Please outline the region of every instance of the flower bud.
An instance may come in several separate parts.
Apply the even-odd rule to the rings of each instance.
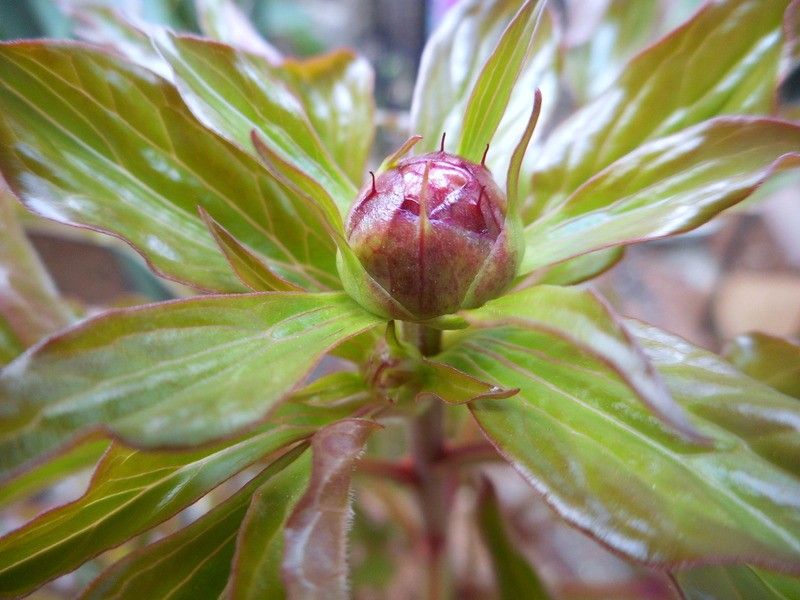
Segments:
[[[368,284],[350,280],[354,275],[351,270],[340,268],[346,289],[359,289],[354,296],[372,310],[376,310],[391,318],[423,320],[451,313],[463,308],[474,308],[499,295],[508,287],[515,275],[522,253],[516,228],[507,228],[505,197],[486,168],[455,155],[440,151],[402,160],[370,181],[360,192],[348,216],[346,227],[347,241],[366,272],[374,280]],[[376,285],[381,287],[380,294],[374,293]]]

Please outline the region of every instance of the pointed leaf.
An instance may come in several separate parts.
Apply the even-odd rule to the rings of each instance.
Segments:
[[[261,486],[253,495],[239,531],[225,597],[231,600],[260,600],[266,598],[281,598],[285,595],[281,575],[281,564],[284,548],[283,530],[292,510],[307,487],[311,469],[311,453],[308,452],[289,469],[271,481]]]
[[[800,346],[784,339],[761,333],[754,333],[738,336],[726,350],[725,357],[741,371],[762,382],[788,395],[800,399]]]
[[[451,151],[461,138],[467,105],[486,62],[495,50],[507,26],[523,4],[522,0],[463,0],[451,9],[427,43],[422,57],[412,105],[410,133],[423,135],[422,151],[436,150],[441,134],[446,131]],[[557,104],[558,77],[556,68],[559,36],[550,14],[545,11],[541,16],[539,27],[520,74],[508,73],[518,81],[507,105],[495,102],[489,111],[495,120],[487,164],[494,174],[504,174],[508,167],[508,161],[521,133],[520,122],[524,122],[530,111],[530,96],[537,87],[542,89],[544,100],[541,123],[545,124]],[[523,198],[528,194],[528,166],[523,171],[521,194]],[[480,159],[488,139],[480,142]],[[505,72],[506,66],[502,65],[499,72]],[[524,51],[526,44],[518,44]]]
[[[701,447],[679,439],[646,411],[614,372],[601,363],[571,348],[554,336],[514,327],[469,334],[439,358],[473,376],[508,387],[520,387],[518,395],[502,400],[487,400],[474,403],[471,411],[491,441],[560,515],[570,522],[631,559],[662,567],[745,561],[800,573],[800,479],[762,459],[748,444],[748,439],[709,420],[694,419],[704,434],[714,439],[714,447]],[[710,387],[705,378],[693,379],[690,372],[683,379],[683,388],[670,388],[676,398],[696,397],[699,402],[717,392],[746,405],[777,414],[785,405],[786,397],[739,374]],[[684,362],[684,347],[664,347],[664,355],[678,369]]]
[[[241,281],[252,291],[302,291],[302,289],[283,279],[271,270],[268,264],[256,253],[241,242],[200,207],[200,215],[233,269]]]
[[[106,454],[97,469],[87,492],[76,501],[44,514],[24,527],[11,533],[0,540],[0,589],[14,595],[27,593],[58,575],[72,571],[85,561],[168,519],[238,472],[265,456],[310,435],[314,431],[307,428],[280,428],[268,426],[236,443],[188,452],[142,452],[114,444]]]
[[[30,350],[0,372],[0,465],[3,473],[21,466],[38,455],[55,450],[80,432],[100,427],[139,447],[185,446],[199,444],[231,434],[264,418],[268,411],[294,391],[328,349],[379,322],[343,294],[264,293],[248,295],[204,297],[113,311],[82,323]]]
[[[479,502],[477,514],[480,531],[491,558],[500,600],[515,600],[523,597],[529,600],[548,600],[550,597],[535,571],[528,561],[515,547],[507,532],[502,517],[496,494],[491,484],[487,482]]]
[[[0,339],[9,340],[0,346],[10,349],[29,346],[48,334],[67,325],[75,319],[74,314],[60,297],[50,277],[14,215],[15,202],[0,180],[0,322]]]
[[[462,130],[457,153],[476,163],[483,154],[486,146],[490,142],[501,120],[515,84],[524,64],[532,53],[535,46],[535,32],[545,4],[537,0],[526,0],[509,23],[491,54],[483,66],[473,86],[464,112]]]
[[[303,60],[286,60],[282,65],[281,76],[289,82],[301,100],[315,130],[340,167],[356,185],[360,185],[375,133],[375,107],[373,94],[374,74],[368,61],[350,51],[341,50],[314,58]]]
[[[590,291],[552,286],[537,286],[530,289],[501,297],[488,303],[483,307],[465,314],[473,324],[484,327],[511,324],[554,335],[590,354],[610,367],[625,381],[651,411],[672,428],[688,438],[697,440],[701,437],[683,409],[671,397],[663,381],[638,344],[618,318],[600,297]]]
[[[533,272],[520,281],[515,287],[521,289],[537,284],[558,285],[574,285],[594,278],[615,266],[624,256],[624,247],[616,246],[575,257]]]
[[[196,212],[200,205],[236,237],[266,257],[280,276],[304,287],[319,289],[337,280],[332,274],[335,257],[333,247],[310,209],[283,194],[256,160],[207,130],[192,116],[173,87],[155,75],[101,52],[66,42],[25,42],[0,46],[0,169],[14,191],[30,209],[54,220],[104,231],[130,241],[161,274],[202,288],[235,292],[243,289]]]
[[[791,600],[800,597],[800,579],[763,571],[746,566],[711,566],[677,572],[674,577],[684,597],[688,600],[728,600],[735,599],[748,600],[752,599],[765,600]]]
[[[668,137],[649,142],[612,164],[581,187],[560,207],[531,224],[525,230],[527,245],[520,272],[524,273],[577,256],[617,245],[628,244],[690,230],[706,222],[722,210],[744,199],[776,170],[800,165],[800,125],[775,120],[744,117],[729,117],[711,120]]]
[[[100,575],[80,597],[85,600],[115,598],[180,598],[191,600],[198,598],[217,598],[222,593],[231,570],[231,563],[237,543],[237,533],[244,520],[252,499],[266,492],[270,509],[280,524],[280,515],[285,513],[294,493],[298,495],[309,472],[309,460],[297,456],[307,449],[301,445],[279,457],[231,497],[186,527],[171,535],[130,554]],[[256,545],[263,545],[267,539],[254,540]]]
[[[708,3],[687,22],[635,57],[622,69],[620,77],[599,97],[557,128],[541,150],[541,159],[534,172],[532,187],[534,194],[524,221],[529,222],[544,209],[548,212],[562,204],[569,195],[596,173],[649,140],[668,135],[718,115],[768,113],[771,109],[781,46],[781,33],[783,13],[790,0],[722,0]]]
[[[747,441],[751,450],[778,467],[800,478],[800,404],[796,399],[777,392],[764,384],[744,375],[725,360],[709,351],[693,346],[679,337],[635,321],[628,321],[627,325],[661,373],[674,397],[695,415],[714,423]]]
[[[368,437],[379,427],[375,422],[357,419],[339,421],[317,432],[311,440],[313,455],[311,482],[289,518],[284,533],[284,552],[282,575],[288,596],[294,598],[340,600],[347,598],[347,533],[352,518],[350,486],[352,473]]]
[[[196,38],[171,35],[159,37],[158,44],[159,50],[174,70],[182,96],[197,117],[207,126],[243,149],[255,154],[251,144],[251,132],[256,131],[265,143],[293,167],[315,179],[330,193],[343,216],[356,196],[357,190],[338,166],[314,129],[302,103],[279,69],[262,57],[237,51],[229,46]]]
[[[433,361],[424,360],[422,366],[423,385],[416,398],[432,396],[449,404],[461,404],[491,398],[505,398],[513,396],[519,391],[515,389],[504,389],[485,382],[461,372],[447,365]]]
[[[203,33],[207,36],[242,50],[262,56],[274,64],[280,63],[281,57],[280,52],[260,35],[241,8],[232,0],[194,0],[199,23]]]

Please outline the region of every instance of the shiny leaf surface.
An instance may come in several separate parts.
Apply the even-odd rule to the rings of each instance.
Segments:
[[[777,392],[764,384],[744,375],[729,363],[713,353],[694,346],[679,337],[634,321],[629,321],[628,326],[663,376],[673,396],[694,414],[721,427],[747,441],[751,450],[780,468],[800,478],[800,404],[796,399]]]
[[[777,169],[800,165],[800,127],[792,123],[760,118],[732,117],[711,120],[668,137],[648,142],[603,170],[570,196],[564,205],[529,225],[525,230],[527,247],[520,272],[524,273],[579,255],[617,245],[642,241],[692,229],[707,221],[722,210],[744,199]]]
[[[518,392],[514,389],[505,389],[492,385],[470,376],[444,364],[432,361],[424,361],[420,372],[423,380],[422,388],[418,396],[431,396],[449,404],[462,404],[489,398],[507,398]]]
[[[703,447],[680,440],[645,410],[613,371],[550,335],[512,327],[470,334],[440,358],[472,375],[508,387],[520,387],[520,393],[511,398],[473,403],[472,413],[498,449],[562,517],[626,556],[652,565],[672,566],[743,561],[800,572],[800,480],[762,458],[748,444],[748,439],[709,420],[694,419],[703,432],[714,440],[714,447]],[[711,387],[689,371],[676,383],[673,373],[663,373],[675,397],[684,400],[683,391],[691,385],[693,397],[710,398],[715,392],[777,414],[788,398],[742,375]],[[685,349],[671,347],[666,357],[676,369],[683,369]],[[650,357],[660,369],[657,355]]]
[[[14,213],[16,202],[0,181],[0,322],[0,339],[6,339],[6,343],[0,342],[0,347],[8,348],[6,355],[8,360],[16,354],[12,350],[31,345],[46,335],[67,325],[75,319],[74,314],[62,299],[32,246],[28,241],[24,231]],[[0,359],[4,355],[0,349]]]
[[[233,433],[264,418],[267,412],[294,390],[329,348],[379,322],[343,294],[264,293],[248,295],[204,297],[113,311],[82,323],[32,349],[0,372],[0,432],[0,463],[4,472],[17,468],[38,455],[55,450],[79,432],[100,427],[139,447],[183,446],[203,443]]]
[[[495,492],[489,483],[478,503],[477,518],[481,534],[491,558],[500,600],[512,600],[523,598],[530,600],[548,600],[550,597],[530,563],[515,547],[507,532]]]
[[[375,108],[373,94],[374,74],[368,61],[350,51],[341,50],[306,60],[285,60],[279,73],[292,87],[302,102],[315,130],[339,166],[357,186],[361,186],[365,166],[375,133],[374,119]]]
[[[313,433],[308,428],[282,429],[270,426],[231,445],[190,452],[142,452],[114,444],[103,458],[86,493],[76,501],[49,512],[0,540],[0,589],[15,595],[27,593],[52,578],[71,571],[87,560],[166,520],[244,468],[270,453]]]
[[[534,195],[528,209],[526,222],[530,222],[546,206],[546,211],[559,206],[584,182],[613,162],[646,142],[678,131],[718,115],[768,113],[771,109],[781,47],[782,16],[790,0],[723,0],[708,3],[690,20],[635,57],[622,69],[620,77],[601,95],[554,131],[541,151],[541,160],[536,166],[532,187]]]
[[[237,51],[229,46],[196,38],[171,35],[159,37],[158,47],[173,68],[183,97],[198,119],[215,131],[241,148],[252,152],[251,132],[255,131],[284,161],[318,181],[333,197],[341,213],[345,214],[358,191],[338,166],[314,129],[302,103],[281,72],[262,57]]]
[[[507,295],[489,302],[481,308],[465,314],[474,325],[485,327],[510,324],[553,335],[587,352],[613,369],[630,387],[650,410],[667,424],[688,438],[697,439],[701,437],[682,408],[671,397],[664,383],[638,344],[618,318],[600,297],[589,291],[553,286],[537,286],[530,289]]]
[[[277,64],[281,59],[281,53],[260,35],[239,6],[232,0],[194,0],[199,23],[204,35],[245,51],[263,56],[272,63]]]
[[[761,333],[754,333],[736,337],[726,350],[725,357],[741,371],[762,382],[788,395],[800,399],[800,346],[787,340]]]
[[[152,544],[133,552],[104,572],[80,597],[86,600],[116,598],[168,598],[192,600],[199,598],[216,598],[223,592],[231,570],[231,563],[237,543],[237,533],[248,511],[251,500],[266,492],[271,509],[277,516],[286,511],[286,505],[307,478],[309,461],[297,456],[305,449],[302,445],[278,458],[231,497],[183,529]],[[265,540],[254,540],[256,546],[263,544]],[[276,596],[261,596],[268,599]]]
[[[518,281],[515,288],[520,289],[538,284],[559,285],[574,285],[594,278],[615,266],[624,257],[624,247],[617,246],[581,255],[546,267],[533,272]]]
[[[284,551],[282,575],[288,596],[292,598],[338,600],[348,598],[347,534],[352,518],[350,486],[352,473],[369,435],[379,427],[375,422],[351,418],[331,425],[317,432],[311,440],[313,457],[310,485],[288,518],[284,533]]]
[[[311,453],[307,452],[297,463],[274,480],[262,485],[253,496],[243,520],[236,541],[236,547],[225,597],[231,600],[259,600],[264,598],[275,599],[283,598],[285,594],[280,575],[284,544],[283,529],[292,509],[305,490],[309,480],[311,467]]]
[[[240,292],[242,288],[195,210],[201,206],[241,241],[265,256],[280,275],[298,285],[319,287],[330,280],[334,256],[331,245],[310,209],[283,195],[256,160],[207,130],[193,117],[171,85],[152,74],[102,52],[66,42],[27,42],[0,46],[0,168],[12,188],[31,210],[54,220],[109,232],[129,241],[161,274],[205,289]]]

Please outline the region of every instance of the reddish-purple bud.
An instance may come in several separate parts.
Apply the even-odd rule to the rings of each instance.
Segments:
[[[402,160],[367,183],[360,192],[348,216],[346,227],[347,240],[365,270],[406,312],[395,310],[379,294],[369,300],[372,309],[377,305],[385,315],[394,318],[407,319],[409,314],[419,321],[454,312],[462,308],[474,308],[501,294],[514,278],[520,257],[516,236],[506,229],[506,198],[485,167],[441,151]]]

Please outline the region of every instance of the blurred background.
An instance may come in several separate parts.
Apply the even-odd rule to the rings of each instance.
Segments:
[[[773,179],[752,198],[702,228],[685,235],[629,248],[621,262],[593,283],[622,314],[646,320],[717,352],[739,334],[755,330],[786,337],[800,336],[800,170]],[[420,56],[427,35],[456,0],[242,0],[237,4],[266,38],[286,55],[308,56],[341,46],[354,47],[374,64],[380,124],[375,163],[406,134],[404,130]],[[511,473],[498,471],[515,530],[547,584],[563,598],[672,598],[675,594],[665,576],[626,564],[577,531],[566,526]],[[151,275],[137,255],[109,238],[63,227],[26,215],[25,226],[61,292],[68,298],[96,307],[170,298],[181,291]],[[612,81],[613,69],[586,80],[573,62],[611,51],[604,43],[605,14],[623,9],[625,19],[613,23],[636,32],[636,39],[628,46],[641,48],[688,17],[700,3],[696,0],[555,0],[550,3],[564,29],[566,60],[562,115]],[[413,589],[396,582],[388,589],[380,575],[390,567],[373,550],[392,540],[404,509],[401,496],[388,505],[378,489],[365,491],[355,525],[359,540],[352,552],[359,593],[362,598],[413,598]],[[0,0],[0,38],[73,37],[80,31],[79,0]],[[105,4],[137,18],[185,31],[200,32],[192,0],[122,0]],[[474,533],[465,527],[454,539],[462,597],[483,598],[492,576]],[[8,531],[40,511],[78,495],[86,484],[85,473],[0,516],[0,533]],[[784,117],[798,118],[798,66],[787,63],[777,111]],[[33,597],[66,597],[88,581],[109,558],[54,583]],[[207,509],[201,502],[175,523],[186,522]],[[414,556],[399,571],[414,582]],[[465,498],[453,510],[467,510],[474,499]]]

